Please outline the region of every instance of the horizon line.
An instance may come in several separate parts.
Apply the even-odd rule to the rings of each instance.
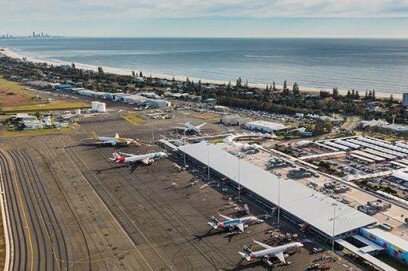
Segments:
[[[156,39],[334,39],[332,40],[339,39],[379,39],[402,40],[408,40],[408,36],[404,37],[374,36],[345,36],[341,37],[325,36],[264,36],[266,37],[260,36],[234,36],[228,37],[206,36],[79,36],[48,34],[51,36],[48,38],[38,38],[34,40],[68,38],[98,38],[102,39],[117,38],[125,38]],[[32,37],[31,35],[16,35],[15,38],[27,38]]]

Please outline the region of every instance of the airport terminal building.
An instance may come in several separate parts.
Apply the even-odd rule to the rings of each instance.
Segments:
[[[281,180],[275,175],[229,153],[225,149],[225,144],[209,144],[206,142],[201,142],[196,144],[190,144],[178,147],[179,151],[185,154],[188,160],[195,165],[204,169],[209,165],[211,174],[211,178],[228,182],[235,187],[241,186],[245,191],[245,195],[265,207],[272,209],[279,205],[281,210],[281,215],[298,225],[307,228],[318,236],[329,241],[358,234],[359,229],[377,223],[375,219],[329,197],[292,180]]]

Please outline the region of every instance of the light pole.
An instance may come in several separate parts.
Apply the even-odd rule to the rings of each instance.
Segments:
[[[211,143],[207,142],[207,161],[208,177],[208,181],[210,181],[210,154],[209,147],[210,149],[210,144]]]
[[[335,237],[334,239],[335,233],[335,224],[336,208],[337,204],[335,203],[331,204],[333,205],[333,221],[332,236],[332,252],[334,252],[334,247]]]
[[[186,154],[184,150],[183,155],[184,163],[184,167],[186,170]],[[185,141],[186,137],[186,131],[184,130],[183,145],[185,146],[186,145]]]
[[[278,178],[278,214],[277,221],[279,227],[280,224],[280,203],[281,205],[280,200],[280,178]]]
[[[240,201],[241,191],[241,171],[240,167],[241,169],[240,164],[241,159],[239,156],[238,158],[238,198]]]

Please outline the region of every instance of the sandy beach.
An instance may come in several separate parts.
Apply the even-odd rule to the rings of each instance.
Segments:
[[[9,57],[22,60],[24,57],[27,61],[35,63],[45,63],[49,65],[68,65],[75,64],[76,68],[84,70],[91,70],[97,72],[98,70],[98,66],[74,62],[70,62],[53,59],[42,59],[31,56],[30,55],[15,51],[9,48],[0,48],[0,54]],[[176,75],[161,74],[148,71],[142,71],[145,76],[151,76],[155,78],[161,78],[170,80],[173,78],[178,81],[185,81],[187,77],[186,76]],[[117,68],[106,66],[102,66],[105,73],[108,73],[122,75],[132,75],[132,70]],[[376,98],[389,98],[392,94],[394,99],[398,100],[402,100],[402,93],[382,92],[376,90]],[[202,83],[217,84],[228,84],[228,81],[217,80],[213,80],[202,78],[189,77],[189,80],[196,82],[198,82],[200,79]],[[331,92],[333,89],[322,88],[318,88],[304,87],[300,85],[301,92],[305,92],[313,94],[319,93],[322,90]],[[249,82],[248,86],[263,89],[266,85],[264,84]],[[337,89],[341,95],[346,95],[348,90],[346,89]],[[365,93],[365,91],[357,89],[362,97]],[[276,87],[278,88],[282,88],[282,85],[277,84]],[[230,82],[233,84],[236,82]]]

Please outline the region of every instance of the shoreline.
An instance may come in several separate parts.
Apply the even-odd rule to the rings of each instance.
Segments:
[[[29,62],[38,63],[42,63],[55,66],[75,64],[76,68],[84,70],[88,70],[96,72],[98,71],[98,67],[102,67],[104,72],[114,74],[131,76],[133,70],[118,68],[107,66],[99,66],[75,62],[71,62],[54,59],[42,59],[31,56],[28,54],[23,54],[6,47],[0,47],[0,55],[21,60],[25,57]],[[150,76],[163,79],[172,80],[173,76],[176,81],[185,81],[187,77],[192,81],[198,82],[200,79],[202,83],[205,83],[219,85],[226,85],[230,82],[221,80],[206,79],[177,75],[171,75],[156,73],[142,71],[145,77]],[[402,93],[376,91],[376,97],[382,99],[387,99],[392,95],[395,100],[402,101]],[[300,86],[300,91],[304,93],[317,94],[321,91],[327,91],[331,93],[333,89],[310,87],[304,87]],[[248,85],[255,88],[264,89],[267,84],[259,83],[249,83]],[[340,95],[346,96],[348,90],[346,89],[338,89]],[[358,90],[361,98],[365,95],[365,91]],[[284,85],[276,85],[277,89],[282,89]],[[137,75],[139,71],[135,71]],[[233,84],[236,82],[231,82]]]

